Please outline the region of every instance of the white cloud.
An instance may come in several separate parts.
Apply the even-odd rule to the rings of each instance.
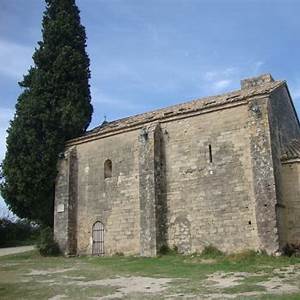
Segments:
[[[106,106],[118,108],[118,110],[126,111],[130,111],[138,109],[141,106],[137,103],[132,101],[130,101],[123,99],[116,99],[100,91],[98,90],[100,89],[94,88],[92,86],[91,91],[92,101],[94,105],[98,105],[100,104]]]
[[[204,84],[208,92],[208,94],[215,93],[223,92],[227,89],[232,87],[234,82],[239,80],[240,73],[241,73],[239,69],[235,67],[231,66],[232,67],[227,67],[223,69],[219,69],[207,71],[203,76],[202,78],[204,82]]]
[[[222,78],[226,78],[229,77],[234,76],[239,72],[238,68],[234,67],[229,67],[222,70],[218,70],[208,71],[204,73],[203,78],[208,81],[214,80]]]
[[[215,93],[224,92],[230,89],[237,88],[239,83],[241,79],[249,77],[256,76],[261,72],[262,67],[265,63],[261,60],[257,60],[257,61],[245,63],[245,64],[238,67],[230,66],[222,69],[218,68],[209,70],[203,74],[202,79],[209,95],[209,93]]]
[[[232,80],[226,79],[222,80],[219,80],[212,83],[213,89],[216,91],[222,90],[228,87],[229,87],[232,82]]]
[[[19,79],[23,77],[22,76],[28,69],[32,63],[32,58],[33,48],[19,44],[18,44],[3,40],[0,40],[0,74],[7,77],[15,79]]]
[[[300,99],[300,87],[298,87],[294,89],[291,94],[292,94],[293,99]]]
[[[254,63],[254,73],[256,74],[260,73],[261,68],[264,64],[264,62],[262,61],[258,61]]]
[[[291,94],[292,99],[298,102],[300,101],[300,77],[298,76],[292,81],[288,83]]]
[[[218,74],[218,72],[214,71],[208,71],[206,72],[205,72],[203,76],[205,80],[209,81],[214,79]]]

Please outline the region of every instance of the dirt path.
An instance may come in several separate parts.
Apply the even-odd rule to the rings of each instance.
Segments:
[[[34,250],[34,246],[21,246],[19,247],[14,247],[4,248],[0,248],[0,256],[3,256],[13,254],[25,252],[29,251]]]

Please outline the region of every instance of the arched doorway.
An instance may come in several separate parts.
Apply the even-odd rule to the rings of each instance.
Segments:
[[[92,237],[93,241],[92,250],[92,255],[104,256],[104,225],[99,221],[95,222],[92,229]]]

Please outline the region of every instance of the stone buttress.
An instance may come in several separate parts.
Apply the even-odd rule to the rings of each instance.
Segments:
[[[162,241],[162,233],[160,224],[163,217],[161,214],[161,204],[162,194],[161,196],[162,187],[161,187],[163,178],[162,169],[162,144],[161,130],[159,124],[156,123],[142,128],[139,135],[139,190],[140,212],[140,256],[155,256],[160,248]]]
[[[59,245],[61,252],[67,255],[75,255],[77,251],[76,225],[77,219],[77,165],[76,148],[71,148],[64,153],[64,157],[59,160],[58,165],[58,173],[55,190],[54,222],[54,233],[55,239]]]

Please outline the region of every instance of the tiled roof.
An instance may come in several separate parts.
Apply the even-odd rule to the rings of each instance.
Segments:
[[[287,145],[286,146],[283,151],[281,159],[284,161],[295,159],[296,159],[300,158],[300,140],[295,140],[297,139],[293,140]]]
[[[140,114],[117,120],[110,122],[105,122],[105,124],[98,126],[88,131],[83,135],[75,139],[69,140],[67,144],[71,144],[74,142],[91,137],[104,135],[110,132],[118,131],[127,128],[141,125],[155,121],[161,121],[165,119],[170,119],[176,116],[193,113],[200,111],[208,111],[213,108],[225,106],[247,100],[253,97],[267,95],[279,87],[284,85],[286,81],[269,81],[256,86],[245,87],[239,90],[220,95],[203,98],[200,98],[184,103],[153,111]]]

